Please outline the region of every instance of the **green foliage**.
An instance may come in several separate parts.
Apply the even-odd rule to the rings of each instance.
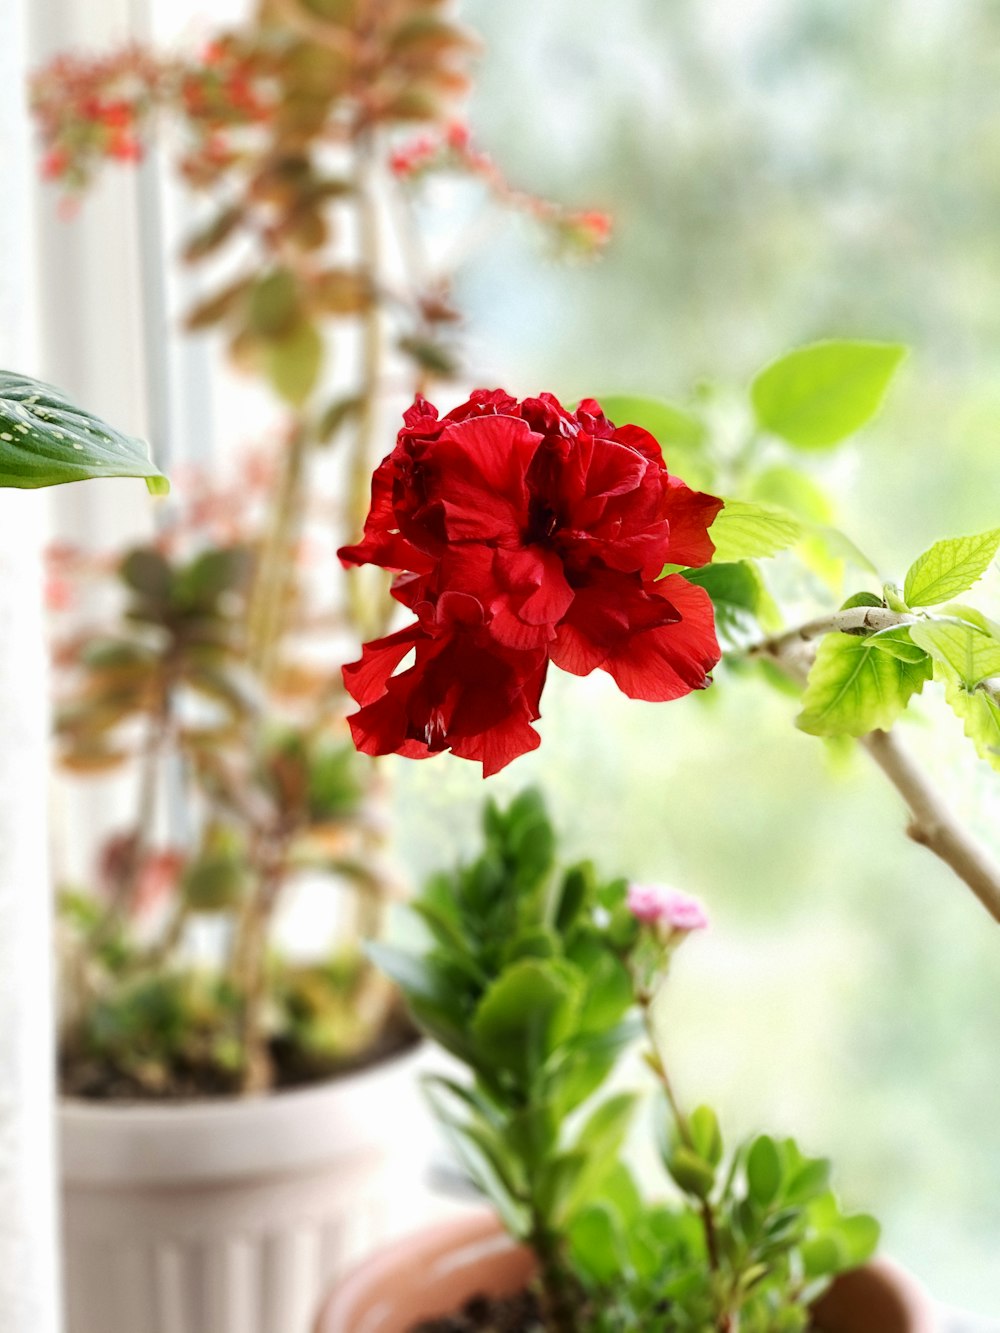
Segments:
[[[817,736],[849,735],[857,737],[875,729],[889,729],[904,710],[913,694],[919,692],[932,674],[931,660],[922,652],[916,661],[905,660],[896,652],[880,651],[873,638],[834,633],[826,636],[820,644],[809,678],[797,724],[803,730]]]
[[[30,489],[101,477],[143,477],[151,493],[162,494],[169,490],[169,484],[152,462],[148,446],[142,441],[121,433],[91,413],[78,407],[57,388],[12,372],[0,371],[0,487]]]
[[[116,634],[89,638],[76,644],[73,682],[56,718],[62,764],[79,772],[112,767],[135,755],[135,721],[162,728],[171,717],[181,725],[186,742],[197,746],[232,733],[248,717],[253,705],[242,671],[242,608],[251,566],[249,553],[241,546],[208,551],[191,560],[172,563],[153,547],[138,547],[127,553],[119,565],[119,577],[127,598],[125,613]],[[188,699],[198,699],[198,716],[184,706]]]
[[[909,631],[912,641],[931,656],[945,671],[957,677],[968,690],[973,690],[983,681],[1000,675],[1000,637],[983,631],[966,621],[942,621],[915,623]]]
[[[728,500],[709,531],[716,548],[716,558],[725,562],[740,560],[746,557],[764,557],[772,555],[795,544],[802,535],[803,529],[797,520],[787,513],[768,506],[741,500]]]
[[[1000,547],[1000,528],[973,536],[938,541],[916,559],[907,572],[904,585],[903,596],[907,605],[914,607],[938,605],[968,590],[986,571]]]
[[[715,613],[716,627],[722,641],[731,647],[741,647],[761,636],[762,631],[777,629],[779,622],[778,611],[755,562],[750,559],[734,562],[716,562],[697,570],[686,571],[685,576],[689,581],[705,588],[711,598]]]
[[[666,963],[666,941],[654,926],[640,926],[626,907],[624,880],[601,882],[588,862],[557,871],[554,833],[538,793],[526,792],[504,810],[489,802],[484,813],[484,849],[474,861],[431,880],[413,907],[425,939],[421,948],[372,947],[373,955],[403,991],[420,1025],[466,1066],[468,1078],[429,1078],[427,1094],[459,1162],[497,1211],[510,1233],[535,1248],[546,1328],[554,1333],[694,1333],[737,1325],[754,1333],[805,1333],[810,1305],[837,1272],[867,1259],[878,1237],[871,1218],[843,1216],[829,1190],[829,1162],[805,1157],[791,1141],[761,1136],[727,1154],[717,1116],[703,1105],[670,1127],[667,1103],[656,1109],[663,1164],[682,1200],[671,1204],[647,1202],[629,1165],[627,1143],[640,1101],[632,1090],[602,1094],[601,1087],[634,1034],[633,1006],[646,1010]],[[662,1074],[658,1055],[648,1063]]]
[[[835,445],[865,425],[878,412],[891,379],[906,353],[899,345],[856,341],[826,341],[799,348],[773,362],[756,377],[751,388],[751,398],[759,426],[803,450],[823,450]]]

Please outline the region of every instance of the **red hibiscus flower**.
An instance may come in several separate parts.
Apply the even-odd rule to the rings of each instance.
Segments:
[[[394,753],[419,759],[444,750],[482,763],[484,777],[497,771],[519,755],[537,747],[540,739],[530,723],[539,717],[539,702],[547,666],[545,651],[524,652],[509,650],[495,643],[484,628],[482,607],[476,600],[458,592],[444,592],[433,609],[425,604],[421,609],[429,618],[365,646],[360,661],[344,668],[345,686],[362,708],[349,719],[357,749],[372,755]],[[415,657],[409,669],[393,674],[411,650]]]
[[[419,615],[416,626],[366,649],[367,657],[344,673],[350,687],[361,673],[378,683],[353,696],[365,706],[352,720],[359,746],[371,752],[425,753],[446,747],[471,756],[468,726],[481,724],[478,737],[504,735],[489,757],[494,767],[538,743],[529,722],[538,717],[539,663],[549,661],[577,675],[605,669],[627,695],[648,700],[670,700],[709,684],[708,673],[720,658],[708,594],[676,574],[661,578],[664,565],[703,566],[715,551],[707,532],[722,503],[668,474],[657,440],[637,426],[615,427],[592,399],[570,413],[551,394],[519,402],[502,391],[481,390],[443,418],[421,397],[406,414],[396,447],[376,471],[363,542],[340,551],[344,564],[376,564],[398,572],[392,595]],[[461,749],[451,743],[453,710],[438,697],[447,682],[452,702],[487,696],[471,679],[490,659],[506,685],[491,696],[490,721],[478,704],[462,708]],[[391,674],[410,648],[417,650],[414,665],[398,677]],[[461,597],[460,624],[453,607],[442,613],[445,598]],[[433,744],[423,733],[433,713]],[[395,727],[375,732],[391,715]],[[466,673],[461,681],[447,678],[449,671]]]

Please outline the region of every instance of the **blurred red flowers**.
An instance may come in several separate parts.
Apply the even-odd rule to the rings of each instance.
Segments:
[[[486,777],[540,742],[533,728],[548,661],[578,676],[605,669],[630,697],[662,702],[704,687],[720,656],[708,594],[676,573],[660,577],[665,565],[701,566],[715,551],[707,532],[723,502],[691,489],[667,471],[657,440],[637,426],[614,427],[593,399],[570,413],[551,394],[519,402],[502,391],[477,390],[466,403],[444,416],[420,397],[405,415],[395,448],[376,470],[363,541],[340,552],[344,564],[375,564],[398,572],[392,595],[417,615],[412,626],[366,646],[361,661],[344,669],[345,684],[362,709],[349,720],[361,751],[423,757],[444,749],[481,762]],[[413,664],[397,671],[412,649]]]

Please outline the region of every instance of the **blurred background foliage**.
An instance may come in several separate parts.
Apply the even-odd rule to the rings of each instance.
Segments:
[[[584,0],[572,5],[467,0],[462,13],[487,39],[471,121],[514,179],[557,198],[584,199],[615,212],[617,234],[602,264],[567,269],[547,262],[517,229],[498,230],[461,279],[478,380],[522,393],[646,392],[683,400],[702,379],[741,389],[762,363],[796,343],[833,335],[903,340],[914,350],[880,419],[825,467],[846,528],[891,579],[935,538],[997,526],[1000,505],[1000,5],[974,0]],[[735,1134],[773,1122],[836,1159],[849,1205],[871,1207],[885,1222],[886,1248],[920,1273],[940,1298],[994,1315],[1000,1310],[1000,1195],[1000,1081],[995,1046],[1000,1010],[1000,934],[968,893],[930,855],[906,841],[901,803],[862,754],[834,752],[792,728],[795,705],[748,679],[725,678],[722,690],[663,709],[622,699],[609,680],[557,678],[548,688],[543,747],[490,783],[498,799],[533,781],[544,784],[571,856],[592,854],[606,873],[669,881],[707,898],[715,926],[678,964],[676,1058],[685,1096],[717,1102]],[[399,765],[397,856],[414,878],[470,848],[484,788],[471,766],[449,760]],[[995,773],[977,762],[951,717],[925,705],[908,738],[994,848],[1000,810]]]

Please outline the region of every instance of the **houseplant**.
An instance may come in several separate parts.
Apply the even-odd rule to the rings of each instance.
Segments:
[[[424,182],[442,170],[463,180],[484,204],[527,214],[562,251],[594,254],[608,237],[604,215],[559,208],[511,187],[457,117],[476,38],[446,14],[417,0],[263,2],[246,25],[216,34],[195,57],[132,47],[94,59],[62,56],[34,79],[33,101],[43,143],[42,169],[72,204],[106,162],[139,162],[152,138],[177,145],[178,169],[202,213],[183,255],[206,285],[186,318],[188,330],[221,332],[235,364],[269,390],[281,414],[280,439],[257,507],[238,481],[215,504],[228,522],[221,538],[197,494],[193,519],[166,523],[155,541],[100,566],[115,581],[120,617],[95,640],[75,623],[63,636],[62,758],[68,770],[87,777],[120,766],[138,777],[126,826],[108,829],[89,882],[63,895],[67,935],[63,1077],[70,1093],[148,1099],[283,1090],[264,1104],[165,1108],[67,1104],[64,1110],[70,1325],[79,1331],[123,1321],[137,1271],[157,1266],[160,1246],[182,1245],[181,1284],[217,1286],[220,1296],[190,1301],[192,1328],[210,1327],[219,1309],[239,1309],[263,1281],[266,1322],[303,1325],[307,1313],[280,1309],[285,1273],[310,1268],[306,1292],[333,1270],[359,1228],[358,1173],[344,1159],[360,1161],[374,1190],[384,1135],[368,1086],[388,1105],[407,1094],[406,1063],[397,1061],[398,1086],[387,1090],[376,1062],[400,1046],[399,1015],[386,986],[356,945],[375,932],[394,881],[383,856],[385,776],[351,759],[337,666],[382,625],[388,605],[380,575],[361,586],[306,567],[312,533],[347,541],[361,518],[385,400],[455,374],[460,361],[449,269],[429,260],[416,208]],[[271,927],[292,884],[307,869],[355,888],[337,957],[294,966],[271,946]],[[216,1248],[246,1230],[248,1181],[270,1171],[286,1201],[262,1204],[252,1228],[257,1249],[235,1276],[201,1280]],[[214,916],[224,961],[191,966],[191,939]],[[63,550],[56,586],[93,571],[91,559]],[[270,1164],[262,1151],[261,1118],[282,1125]],[[91,1282],[93,1244],[113,1273],[109,1282]],[[180,1170],[193,1188],[182,1218],[176,1187]],[[317,1079],[373,1065],[324,1091]],[[322,1144],[311,1126],[321,1112],[332,1126]],[[238,1167],[230,1160],[241,1131],[246,1141]],[[183,831],[170,826],[169,809],[183,810]],[[214,1189],[215,1213],[200,1206],[206,1190]]]
[[[830,1162],[805,1155],[792,1140],[759,1135],[727,1151],[717,1118],[708,1106],[689,1108],[674,1089],[665,1052],[674,1018],[664,984],[673,952],[707,921],[698,901],[674,889],[602,880],[588,862],[554,872],[554,834],[537,793],[526,792],[504,810],[486,805],[484,850],[473,863],[431,880],[414,906],[423,943],[404,949],[376,946],[376,958],[404,989],[417,1021],[460,1063],[461,1074],[428,1078],[428,1092],[455,1151],[521,1251],[498,1242],[496,1230],[476,1218],[381,1259],[336,1293],[316,1326],[323,1332],[448,1333],[484,1327],[575,1333],[638,1329],[659,1333],[825,1329],[840,1333],[929,1329],[930,1307],[913,1281],[885,1266],[854,1273],[871,1258],[879,1228],[870,1216],[844,1213],[829,1186]],[[605,1084],[638,1032],[645,1033],[645,1062],[659,1091],[652,1112],[660,1165],[623,1151],[643,1103],[632,1090],[609,1092]],[[678,1202],[649,1201],[646,1194],[663,1195],[662,1171],[672,1180]]]

